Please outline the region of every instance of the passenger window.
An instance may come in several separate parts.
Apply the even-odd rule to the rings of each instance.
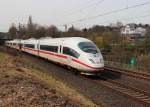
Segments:
[[[25,44],[25,47],[31,48],[35,48],[35,45],[29,44]]]
[[[16,44],[17,43],[13,43],[14,47]]]
[[[40,49],[52,52],[54,52],[58,53],[58,46],[52,46],[44,45],[40,45]]]
[[[66,47],[63,47],[63,54],[69,55],[74,57],[77,58],[81,55],[80,54],[74,50],[70,48]]]

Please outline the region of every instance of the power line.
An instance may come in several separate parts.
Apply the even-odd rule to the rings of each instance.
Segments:
[[[121,19],[116,19],[119,20],[127,20],[138,19],[150,17],[150,14],[146,15],[143,15],[136,17],[125,18]],[[113,20],[108,22],[112,23],[113,22],[116,22],[116,20]],[[102,22],[101,24],[107,22],[109,21],[105,21],[106,22]]]
[[[121,22],[127,20],[131,20],[145,18],[150,17],[150,14],[146,14],[148,15],[143,15],[134,17],[124,18],[117,19],[109,20],[99,23],[100,24],[105,24],[106,22],[109,23],[118,22],[116,20],[121,20],[119,22]],[[96,25],[96,24],[92,24],[95,25]],[[91,25],[86,25],[89,26]],[[99,24],[97,24],[97,25],[98,25]]]
[[[146,5],[149,5],[150,3],[150,1],[144,3],[133,5],[134,6],[130,6],[123,8],[119,9],[108,12],[94,16],[89,17],[80,19],[75,21],[73,21],[67,24],[71,24],[77,22],[82,22],[87,20],[91,20],[96,18],[108,15],[116,13],[130,9],[136,8],[139,7]]]
[[[89,0],[83,3],[86,4],[87,4],[91,2],[92,1],[93,3],[93,0]],[[67,14],[70,14],[75,11],[73,7],[72,9],[68,9],[72,11]],[[78,4],[82,6],[84,4]],[[76,6],[75,9],[77,8]],[[67,11],[66,10],[66,12],[67,12]]]
[[[123,21],[124,20],[129,20],[138,19],[150,17],[150,14],[146,15],[143,15],[135,17],[126,18],[118,19],[117,20]],[[116,22],[116,19],[113,20],[109,21],[111,20],[108,21],[108,20],[104,22],[99,23],[99,24],[103,24],[107,22],[110,23]],[[65,31],[67,29],[67,25],[64,25],[64,27],[66,28]],[[61,26],[63,25],[59,25],[57,26]],[[89,26],[88,24],[87,26]],[[95,23],[95,25],[96,25],[96,24]],[[98,25],[98,24],[97,23],[97,25]]]
[[[97,5],[102,3],[104,3],[102,2],[106,0],[100,0],[95,3],[91,4],[90,4],[84,7],[74,11],[69,13],[70,14],[65,15],[68,16],[74,14],[75,14],[84,10],[85,9],[93,7],[91,6]],[[91,1],[92,0],[90,0],[90,1]]]

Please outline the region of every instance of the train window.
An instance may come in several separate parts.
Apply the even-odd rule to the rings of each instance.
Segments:
[[[16,44],[17,43],[13,43],[14,47]]]
[[[87,53],[93,53],[94,54],[98,53],[98,49],[97,48],[93,43],[89,42],[80,42],[78,45],[81,50]]]
[[[23,46],[30,48],[35,48],[35,45],[31,44],[26,44]]]
[[[58,46],[54,46],[44,45],[40,45],[40,49],[53,52],[58,53]]]
[[[81,55],[80,54],[74,50],[70,48],[66,47],[63,47],[63,54],[69,55],[74,57],[77,58]]]

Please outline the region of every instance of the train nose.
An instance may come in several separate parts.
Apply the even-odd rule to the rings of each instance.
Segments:
[[[104,63],[104,61],[102,55],[98,54],[93,54],[95,55],[90,55],[89,59],[91,63],[96,64]]]
[[[98,69],[99,68],[103,68],[104,66],[104,62],[103,58],[101,54],[93,54],[89,56],[89,64],[93,67]]]
[[[104,65],[104,61],[103,58],[90,58],[89,60],[93,66],[95,66],[100,67]]]

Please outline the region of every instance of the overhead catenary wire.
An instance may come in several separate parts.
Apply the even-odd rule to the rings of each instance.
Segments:
[[[91,7],[102,3],[106,0],[98,0],[98,1],[92,4],[90,4],[84,7],[80,8],[79,9],[69,13],[66,15],[64,17],[72,15],[80,12],[88,8],[92,8]],[[90,1],[91,1],[92,0],[90,0]]]
[[[124,18],[117,19],[117,20],[121,20],[119,22],[121,21],[122,22],[126,20],[133,20],[137,19],[146,18],[150,17],[150,14],[146,14],[148,15],[143,15],[134,17]],[[101,25],[107,23],[105,22],[110,23],[118,22],[116,20],[116,19],[112,19],[114,20],[108,20],[97,24],[93,24],[92,26],[97,25]],[[90,24],[86,25],[86,26],[90,26]],[[85,28],[87,27],[83,27]]]
[[[150,1],[146,2],[139,4],[134,5],[123,8],[115,10],[101,14],[99,14],[95,16],[88,17],[77,20],[67,23],[68,24],[72,24],[77,22],[81,22],[89,20],[96,19],[96,18],[108,15],[116,13],[130,9],[136,8],[139,7],[146,5],[149,5],[150,3]]]
[[[146,14],[148,15],[135,16],[136,17],[123,18],[110,20],[105,21],[97,24],[94,24],[91,26],[104,24],[107,22],[108,23],[112,23],[117,22],[118,19],[120,23],[121,20],[121,22],[127,20],[132,20],[139,19],[146,18],[150,17],[150,14]],[[86,25],[86,26],[90,26],[90,24]],[[85,28],[87,27],[83,27]],[[59,25],[58,24],[58,26],[59,26]],[[66,29],[66,31],[67,31],[67,30]]]
[[[67,12],[69,11],[67,10],[65,13],[68,15],[78,10],[75,10],[74,11],[74,8],[70,8],[72,9],[68,9],[72,11]],[[93,2],[93,0],[89,0],[83,3],[85,4],[89,4],[89,3]],[[75,8],[75,9],[78,8],[82,8],[80,7],[76,7]],[[82,5],[84,4],[81,5],[80,3],[80,6],[84,7]],[[66,15],[65,14],[65,16],[66,16]]]
[[[123,21],[128,20],[132,20],[144,18],[150,17],[150,14],[146,14],[148,15],[143,15],[134,17],[124,18],[116,19],[118,20]],[[107,22],[111,23],[116,22],[116,20],[115,18],[114,20],[102,22],[99,24],[103,24]]]
[[[146,14],[148,15],[134,16],[136,17],[123,18],[117,19],[119,18],[116,19],[104,21],[105,22],[97,23],[99,24],[112,23],[117,22],[118,19],[118,22],[121,22],[127,20],[134,20],[143,18],[147,18],[150,17],[150,14]],[[95,23],[94,25],[96,25]],[[58,26],[60,26],[59,24]]]

